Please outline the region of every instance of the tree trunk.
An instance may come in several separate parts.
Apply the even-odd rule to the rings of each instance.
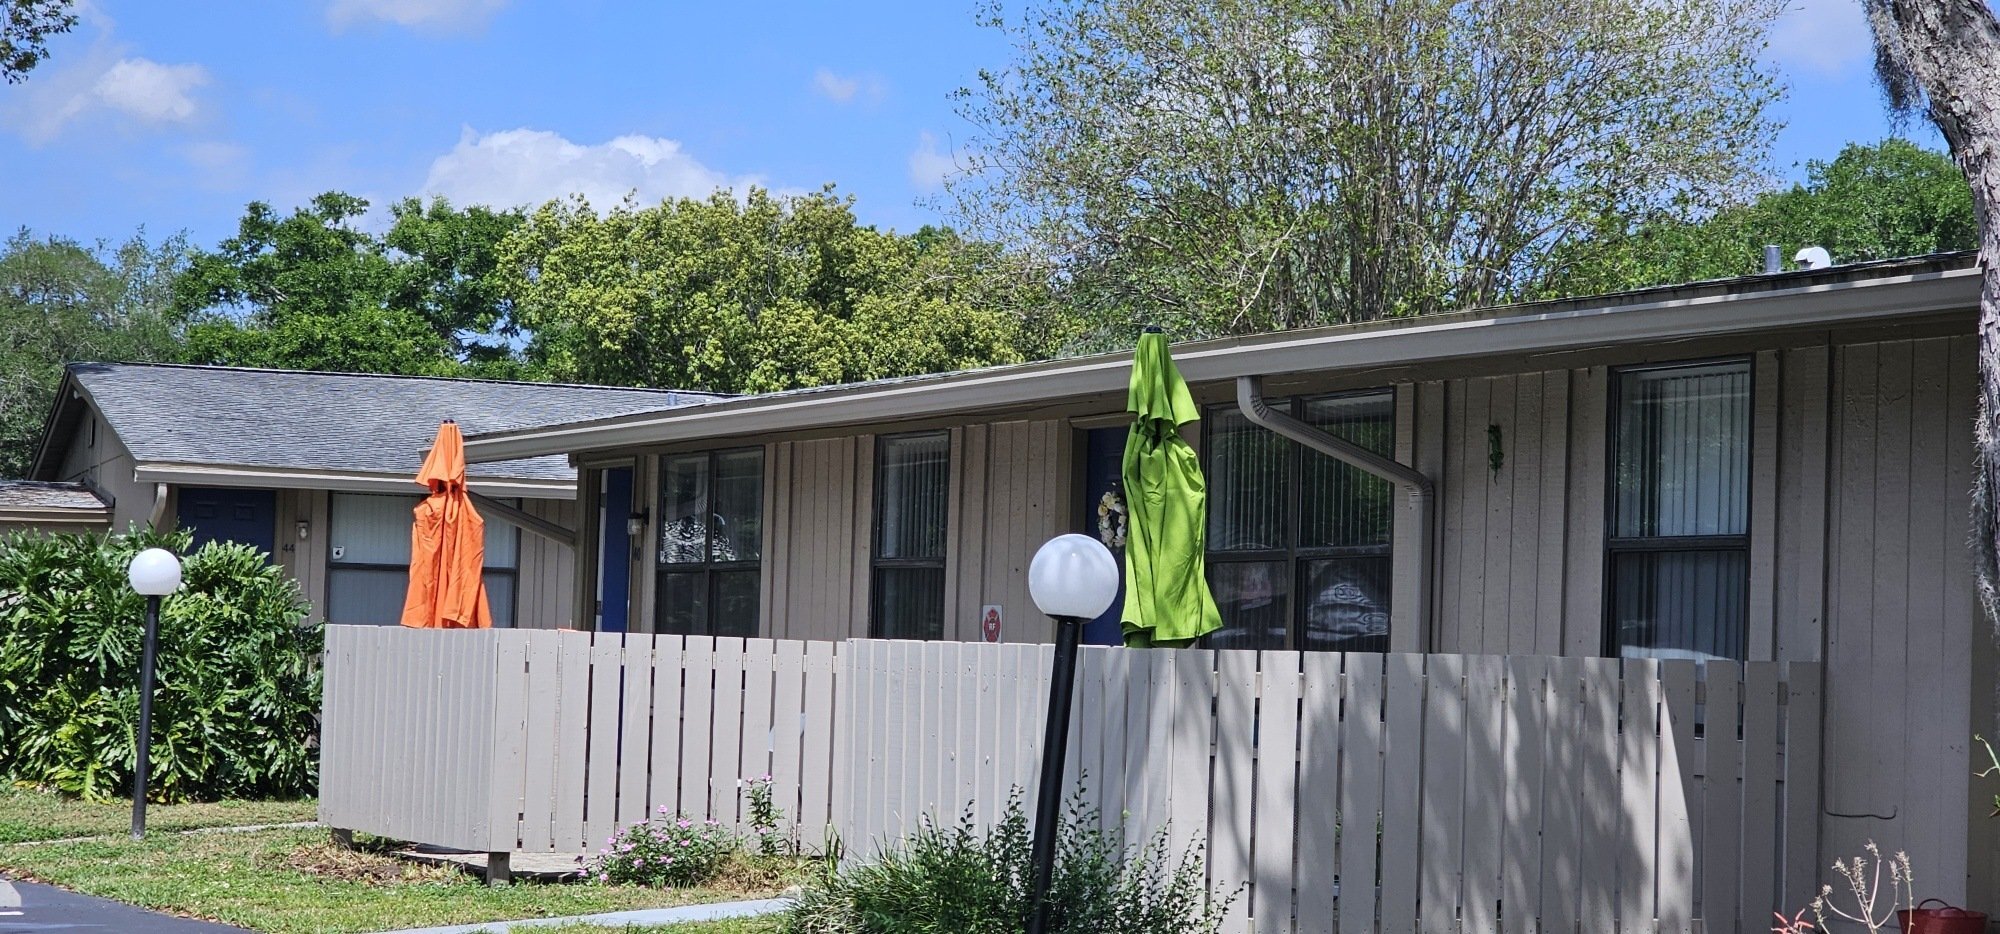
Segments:
[[[1869,0],[1879,51],[1891,97],[1899,97],[1898,82],[1912,79],[1923,91],[1930,117],[1939,128],[1968,180],[1980,224],[1979,257],[1983,270],[1978,333],[1980,402],[1975,435],[1978,458],[1973,513],[1978,588],[1987,618],[2000,638],[2000,522],[1996,522],[1995,497],[2000,494],[2000,213],[2000,98],[2000,25],[1985,0]]]

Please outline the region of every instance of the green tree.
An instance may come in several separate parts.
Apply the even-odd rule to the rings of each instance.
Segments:
[[[493,277],[499,243],[522,220],[518,212],[496,212],[483,207],[459,209],[438,198],[427,205],[414,197],[392,205],[390,230],[379,238],[360,227],[368,201],[331,191],[285,217],[263,202],[250,204],[236,234],[212,252],[200,252],[176,285],[177,308],[189,320],[185,357],[192,363],[431,375],[468,371],[500,376],[512,372],[511,320]]]
[[[29,469],[65,365],[82,360],[169,360],[175,353],[175,331],[171,314],[171,283],[186,265],[189,250],[180,235],[150,245],[141,234],[114,248],[102,243],[90,247],[62,237],[37,237],[22,229],[0,246],[0,477],[22,477]]]
[[[25,80],[27,73],[43,61],[47,53],[46,42],[48,37],[68,32],[77,22],[73,0],[0,0],[0,76],[8,83],[18,83]]]
[[[754,187],[740,202],[728,192],[645,207],[623,204],[601,214],[581,200],[549,203],[533,213],[504,245],[503,275],[521,327],[531,336],[526,355],[535,375],[558,380],[744,392],[768,391],[1020,361],[1021,318],[999,306],[1012,287],[993,285],[992,268],[1005,257],[936,228],[907,237],[857,224],[849,201],[828,191],[784,198]]]
[[[1760,50],[1783,0],[1411,0],[1366,4],[1319,0],[1033,0],[1014,17],[990,7],[986,20],[1013,40],[1014,61],[961,94],[961,112],[980,128],[964,155],[969,170],[949,183],[946,205],[967,230],[1037,254],[1098,326],[1126,335],[1142,319],[1182,336],[1241,333],[1485,304],[1517,295],[1539,278],[1550,251],[1597,230],[1604,212],[1623,219],[1698,217],[1756,187],[1775,128],[1765,109],[1779,93]]]
[[[1853,262],[1973,248],[1977,244],[1978,226],[1968,185],[1949,157],[1897,137],[1872,144],[1849,143],[1833,161],[1809,161],[1804,182],[1764,193],[1746,205],[1726,208],[1700,221],[1664,221],[1623,230],[1617,217],[1605,217],[1606,230],[1594,237],[1569,243],[1551,255],[1549,272],[1536,289],[1544,297],[1600,293],[1664,284],[1755,274],[1762,270],[1762,247],[1768,243],[1780,246],[1787,261],[1801,246],[1825,246],[1836,262]]]

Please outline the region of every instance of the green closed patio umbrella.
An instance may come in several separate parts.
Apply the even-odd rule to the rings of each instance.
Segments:
[[[1186,647],[1199,637],[1221,627],[1221,619],[1205,578],[1206,486],[1195,451],[1179,436],[1179,426],[1199,420],[1199,414],[1186,385],[1171,360],[1167,336],[1153,328],[1140,337],[1130,380],[1128,410],[1134,414],[1124,452],[1122,470],[1128,508],[1122,629],[1127,647]]]

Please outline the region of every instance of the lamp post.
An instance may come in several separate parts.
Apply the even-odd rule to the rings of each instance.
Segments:
[[[1034,876],[1028,934],[1044,934],[1048,923],[1047,894],[1051,883],[1060,816],[1064,767],[1077,653],[1082,623],[1103,613],[1116,598],[1120,570],[1110,551],[1094,537],[1067,533],[1048,541],[1034,556],[1028,573],[1030,594],[1039,609],[1058,623],[1041,771],[1032,855]]]
[[[137,757],[134,779],[131,835],[134,840],[144,839],[150,756],[151,716],[161,597],[177,589],[181,582],[181,565],[177,558],[165,549],[149,548],[136,555],[128,565],[128,579],[134,591],[147,597],[147,607],[140,677],[140,714],[136,737]]]

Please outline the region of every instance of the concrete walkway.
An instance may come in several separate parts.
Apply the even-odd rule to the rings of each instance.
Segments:
[[[714,921],[774,914],[790,907],[791,899],[772,899],[705,904],[671,908],[635,910],[592,915],[399,930],[382,934],[466,934],[516,932],[527,931],[534,928],[578,924],[587,924],[614,928],[638,925],[651,926]]]
[[[0,931],[9,934],[193,934],[250,934],[244,929],[217,923],[193,920],[153,912],[115,901],[82,895],[42,884],[0,880]]]

